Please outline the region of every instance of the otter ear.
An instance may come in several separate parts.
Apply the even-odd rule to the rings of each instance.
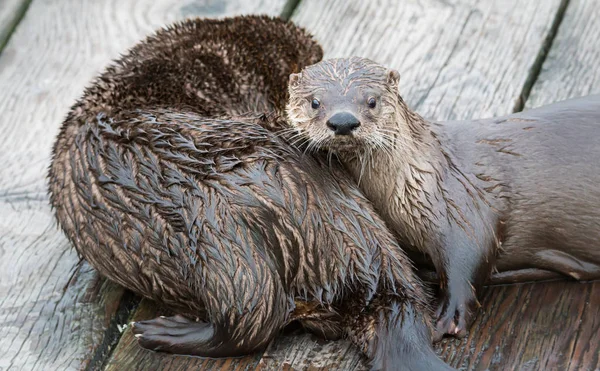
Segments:
[[[296,87],[299,83],[300,80],[302,76],[302,75],[301,71],[300,73],[294,73],[290,74],[289,79],[289,86],[292,87]]]
[[[387,82],[393,87],[397,89],[399,85],[400,75],[398,71],[394,69],[389,69],[387,73]]]

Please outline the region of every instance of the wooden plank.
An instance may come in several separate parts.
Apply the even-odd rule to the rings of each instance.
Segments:
[[[259,361],[261,354],[235,359],[206,359],[195,357],[187,357],[149,351],[140,347],[129,329],[123,335],[106,366],[105,371],[136,370],[188,370],[192,369],[197,370],[250,370],[255,368]],[[143,300],[141,304],[132,319],[136,321],[155,318],[160,315],[167,315],[172,314],[148,300]]]
[[[600,282],[586,283],[557,281],[543,283],[515,285],[489,288],[485,290],[482,301],[483,310],[479,314],[467,337],[461,341],[457,340],[445,340],[437,346],[438,353],[448,363],[454,367],[465,370],[597,370],[600,366],[599,360],[600,354]]]
[[[0,276],[0,369],[17,369],[37,370],[82,368],[91,362],[94,350],[102,348],[105,329],[110,328],[112,320],[117,316],[117,310],[124,290],[103,280],[87,265],[79,265],[79,260],[56,227],[47,203],[36,200],[16,201],[3,198],[0,202],[2,213],[0,221]]]
[[[222,2],[159,0],[104,1],[34,0],[0,57],[0,130],[3,134],[0,158],[0,297],[0,370],[38,370],[99,368],[118,334],[117,325],[126,323],[127,295],[122,289],[101,279],[85,264],[79,266],[79,259],[55,224],[46,196],[45,175],[50,159],[50,149],[60,124],[72,104],[92,77],[113,58],[144,36],[163,24],[194,15],[207,15],[211,16],[258,11],[276,15],[282,11],[286,0],[264,0],[256,2],[237,0]]]
[[[288,334],[282,335],[274,340],[265,352],[256,370],[354,370],[367,370],[362,356],[355,348],[353,344],[347,340],[333,341],[326,341],[315,336],[301,331],[297,331]]]
[[[10,36],[25,12],[30,1],[31,0],[2,0],[0,7],[0,53],[10,37]]]
[[[526,103],[526,108],[533,108],[550,103],[576,97],[600,93],[600,44],[600,4],[594,0],[571,0],[567,9],[566,13],[536,82]]]
[[[364,1],[338,1],[302,0],[293,19],[313,32],[322,44],[327,57],[357,55],[370,58],[399,71],[401,75],[400,88],[403,96],[410,106],[425,117],[442,120],[492,116],[510,113],[517,102],[531,68],[564,0],[504,1],[459,0],[442,1],[434,0],[380,1],[366,5]]]

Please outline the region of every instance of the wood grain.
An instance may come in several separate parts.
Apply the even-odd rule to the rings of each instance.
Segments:
[[[56,227],[48,205],[37,200],[17,201],[4,198],[0,202],[2,213],[0,220],[0,275],[0,369],[15,369],[38,370],[79,368],[87,366],[92,358],[87,354],[102,345],[105,328],[109,327],[112,319],[116,314],[123,289],[101,280],[87,264],[79,265],[79,260]],[[69,281],[74,273],[74,279]]]
[[[532,108],[570,98],[600,93],[600,4],[595,0],[570,0],[566,13],[536,82],[526,103],[525,108]]]
[[[444,360],[454,367],[464,370],[593,370],[599,369],[600,323],[599,307],[600,282],[586,283],[557,281],[533,284],[524,284],[490,288],[485,290],[482,301],[482,308],[466,339],[462,340],[445,340],[437,346],[438,352]]]
[[[70,106],[81,93],[85,85],[102,67],[145,35],[168,22],[194,15],[218,16],[257,11],[277,15],[283,8],[285,0],[242,1],[113,0],[100,1],[34,0],[0,56],[0,130],[3,134],[0,152],[0,279],[0,370],[38,370],[98,368],[102,366],[102,356],[110,352],[111,340],[104,335],[121,321],[125,308],[119,309],[124,290],[106,282],[85,264],[79,266],[79,259],[55,224],[46,195],[45,176],[50,160],[50,149],[60,124]]]
[[[366,370],[363,357],[355,348],[353,344],[349,341],[326,341],[307,333],[301,331],[297,331],[288,334],[282,335],[274,340],[265,352],[258,366],[257,370],[309,370],[313,371],[320,370]]]
[[[8,40],[14,29],[26,10],[30,0],[2,0],[0,3],[0,53]]]
[[[398,1],[392,0],[373,2],[339,0],[332,1],[303,0],[296,12],[293,19],[313,32],[322,43],[327,57],[357,55],[371,58],[387,66],[395,68],[401,73],[400,87],[403,96],[411,107],[426,117],[439,120],[485,117],[510,113],[518,100],[524,83],[557,14],[563,0],[501,1],[461,0],[416,0]]]
[[[136,370],[167,370],[171,371],[180,370],[246,370],[255,369],[260,359],[261,354],[235,359],[206,359],[195,357],[178,356],[164,353],[159,353],[146,350],[140,347],[129,328],[124,333],[119,342],[106,366],[105,371]],[[171,315],[168,311],[158,306],[153,302],[147,300],[143,300],[131,320],[136,321],[151,319],[161,315]]]

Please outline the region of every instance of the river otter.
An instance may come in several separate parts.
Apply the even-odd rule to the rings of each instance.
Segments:
[[[306,33],[290,23],[267,17],[249,16],[215,20],[189,20],[160,31],[138,45],[103,73],[72,108],[59,133],[49,174],[49,191],[58,222],[79,253],[106,277],[141,295],[162,302],[182,315],[134,323],[133,331],[142,347],[181,354],[214,357],[240,356],[264,347],[289,321],[299,320],[306,328],[326,338],[349,337],[369,359],[372,368],[449,369],[432,351],[427,295],[395,239],[343,169],[306,155],[283,139],[292,140],[280,115],[286,104],[288,75],[322,59],[321,47]]]
[[[464,336],[477,303],[476,292],[494,270],[500,272],[498,281],[532,280],[549,277],[555,272],[581,280],[600,278],[600,97],[592,96],[494,119],[448,122],[428,122],[409,109],[399,94],[399,73],[366,59],[354,58],[322,61],[290,76],[288,115],[291,124],[316,147],[335,153],[358,182],[361,189],[403,244],[429,256],[438,274],[442,294],[437,313],[436,340],[444,334]]]

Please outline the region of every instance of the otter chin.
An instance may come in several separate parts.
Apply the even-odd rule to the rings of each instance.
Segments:
[[[435,268],[440,286],[440,298],[437,311],[436,339],[443,335],[464,336],[478,306],[477,291],[495,272],[502,282],[520,282],[542,279],[558,274],[580,280],[600,279],[600,189],[597,185],[600,179],[600,149],[595,138],[600,137],[600,96],[591,96],[558,103],[537,109],[492,119],[430,123],[410,109],[399,94],[399,73],[362,57],[323,60],[289,77],[287,113],[290,124],[307,143],[308,148],[334,153],[358,183],[363,194],[370,200],[404,247],[426,254]]]

